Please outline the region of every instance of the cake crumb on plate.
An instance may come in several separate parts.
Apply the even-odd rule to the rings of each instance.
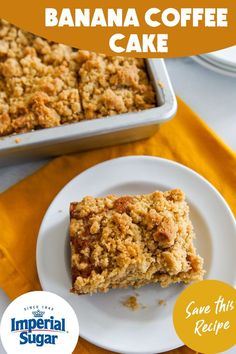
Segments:
[[[142,306],[137,300],[137,297],[135,296],[129,296],[124,302],[123,300],[123,305],[133,311],[139,310]]]
[[[161,307],[162,305],[165,306],[167,305],[167,303],[164,299],[160,299],[158,302],[158,303]]]

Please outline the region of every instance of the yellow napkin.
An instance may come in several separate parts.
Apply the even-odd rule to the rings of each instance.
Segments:
[[[105,160],[127,155],[147,155],[158,156],[177,161],[195,170],[206,178],[220,191],[236,215],[236,208],[235,188],[236,184],[236,154],[225,145],[183,102],[179,100],[178,112],[175,118],[160,127],[159,131],[150,139],[128,144],[76,154],[68,156],[58,157],[35,173],[0,195],[0,285],[12,299],[28,291],[40,289],[35,262],[35,253],[38,230],[43,217],[51,201],[63,186],[71,179],[87,168]],[[95,352],[85,341],[79,341],[81,344],[80,353]],[[97,353],[106,352],[99,349]]]

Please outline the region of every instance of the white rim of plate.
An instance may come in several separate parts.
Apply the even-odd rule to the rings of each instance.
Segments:
[[[203,57],[208,58],[213,61],[219,64],[221,64],[229,68],[235,69],[236,67],[236,45],[229,47],[216,51],[208,53],[202,55]]]
[[[208,69],[219,74],[233,78],[235,78],[236,76],[236,71],[233,71],[229,69],[223,69],[223,67],[218,66],[214,64],[209,61],[208,62],[205,58],[198,56],[192,56],[191,58],[196,62],[207,69]]]

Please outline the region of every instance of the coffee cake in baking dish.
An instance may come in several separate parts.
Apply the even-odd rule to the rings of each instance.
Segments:
[[[85,197],[81,202],[75,202],[70,204],[70,233],[72,280],[72,292],[80,294],[105,292],[112,288],[139,287],[149,283],[160,283],[161,287],[166,287],[173,283],[183,282],[188,283],[192,281],[203,279],[203,259],[197,255],[193,243],[194,233],[192,224],[189,218],[189,208],[185,200],[184,193],[179,189],[163,192],[158,191],[147,195],[134,195],[118,197],[113,195],[102,198]]]
[[[144,110],[157,105],[154,91],[147,74],[144,60],[132,58],[112,57],[81,50],[77,50],[65,45],[52,42],[17,28],[4,20],[0,20],[0,136],[16,133],[22,133],[38,129],[54,127],[69,123],[134,111]]]

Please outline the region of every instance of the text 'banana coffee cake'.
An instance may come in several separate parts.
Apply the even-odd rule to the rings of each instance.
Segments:
[[[195,280],[201,280],[204,275],[202,258],[197,255],[193,243],[194,233],[192,224],[189,218],[189,208],[185,200],[184,194],[180,189],[163,192],[157,191],[151,194],[126,196],[119,197],[112,195],[102,198],[85,197],[81,202],[75,202],[70,204],[70,232],[72,279],[72,292],[80,294],[106,292],[112,288],[139,287],[149,283],[160,283],[161,287],[166,287],[173,283],[183,282],[188,283]]]

